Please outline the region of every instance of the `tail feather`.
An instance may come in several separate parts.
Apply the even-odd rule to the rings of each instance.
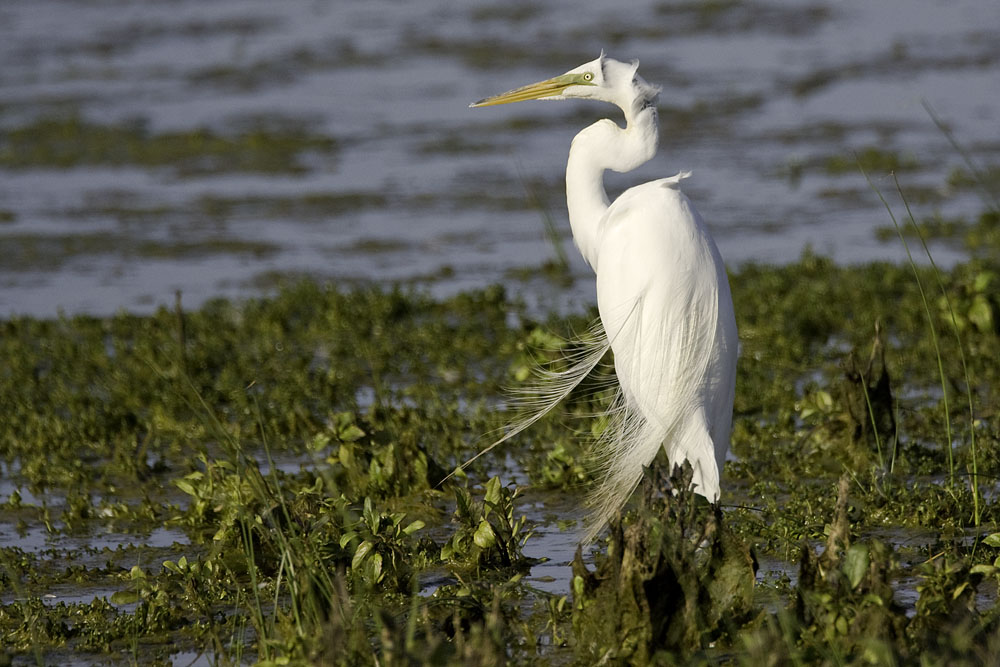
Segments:
[[[713,456],[713,448],[705,423],[705,414],[696,405],[694,379],[672,392],[669,412],[652,419],[645,416],[637,403],[626,394],[616,376],[610,375],[606,384],[617,388],[608,408],[596,415],[610,418],[607,426],[593,446],[594,465],[604,473],[599,486],[589,497],[588,504],[593,510],[586,520],[582,540],[585,544],[594,541],[606,525],[622,508],[642,478],[644,468],[650,465],[660,448],[669,443],[667,454],[671,462],[691,461],[695,468],[695,479],[699,492],[711,498],[718,497],[718,473]],[[463,468],[488,452],[519,434],[536,423],[562,401],[597,367],[613,344],[600,321],[596,320],[585,335],[575,340],[575,351],[563,357],[569,364],[566,369],[535,368],[535,382],[526,387],[513,390],[511,404],[520,417],[508,425],[506,433],[461,466]],[[665,368],[658,359],[648,360],[654,368]]]
[[[534,368],[535,382],[527,386],[510,391],[512,407],[522,416],[510,424],[505,434],[461,465],[458,469],[463,469],[482,456],[525,430],[537,422],[568,396],[597,366],[610,348],[610,343],[599,320],[595,320],[585,335],[574,340],[580,347],[563,357],[570,363],[568,368],[557,371],[546,368]]]
[[[621,510],[642,478],[644,469],[650,465],[660,448],[666,446],[671,465],[688,460],[694,469],[692,481],[696,492],[715,502],[719,495],[719,470],[715,460],[714,446],[705,423],[704,411],[693,407],[677,414],[678,418],[667,425],[645,418],[635,406],[630,404],[620,391],[608,413],[612,415],[614,421],[597,442],[597,458],[606,472],[597,490],[592,493],[589,504],[594,508],[587,520],[582,542],[591,543],[613,517]]]
[[[664,428],[644,418],[620,389],[607,413],[612,417],[612,421],[596,443],[595,456],[599,465],[606,471],[600,485],[591,495],[588,503],[593,509],[586,521],[582,540],[585,544],[594,541],[604,527],[622,508],[642,478],[643,469],[655,456],[667,435]]]

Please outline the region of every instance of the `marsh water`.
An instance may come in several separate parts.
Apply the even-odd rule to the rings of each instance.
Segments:
[[[807,246],[842,263],[903,257],[899,243],[877,241],[872,230],[889,222],[855,157],[866,154],[874,184],[893,198],[893,169],[920,216],[962,216],[979,211],[977,194],[949,187],[949,174],[964,161],[924,108],[931,107],[974,161],[990,162],[1000,150],[1000,7],[982,0],[857,3],[635,2],[622,9],[598,2],[323,2],[81,2],[4,2],[0,13],[0,130],[32,129],[43,120],[72,118],[108,131],[95,141],[102,158],[49,159],[8,144],[0,171],[0,314],[110,313],[120,309],[146,311],[172,300],[177,289],[192,307],[209,297],[259,295],[283,276],[300,273],[346,281],[416,282],[442,294],[498,282],[544,305],[588,304],[594,299],[587,269],[572,248],[565,219],[561,172],[573,133],[611,110],[585,103],[538,103],[470,110],[469,101],[565,71],[605,51],[618,59],[640,58],[642,76],[661,85],[661,154],[635,173],[607,178],[612,193],[642,180],[691,169],[687,187],[730,264],[794,261]],[[116,131],[146,139],[204,132],[245,138],[249,127],[263,134],[291,129],[328,142],[299,152],[282,167],[242,168],[223,159],[207,168],[134,152],[115,157]],[[531,271],[556,255],[545,233],[546,216],[556,223],[577,281],[569,291],[533,277]],[[937,247],[937,261],[948,264],[962,255]]]

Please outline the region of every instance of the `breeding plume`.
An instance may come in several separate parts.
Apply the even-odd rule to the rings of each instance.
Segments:
[[[594,269],[600,321],[594,324],[581,353],[567,371],[541,373],[539,383],[530,390],[534,412],[515,424],[496,445],[524,430],[564,398],[593,370],[610,347],[613,352],[619,391],[609,410],[612,425],[598,443],[598,453],[606,474],[592,500],[595,509],[584,540],[591,541],[627,500],[661,446],[672,465],[691,462],[697,492],[714,502],[720,494],[720,473],[729,447],[738,341],[729,284],[721,256],[702,219],[679,187],[687,172],[632,187],[610,203],[603,184],[603,171],[629,172],[654,157],[658,143],[657,99],[660,90],[637,75],[638,61],[627,64],[606,57],[602,56],[562,75],[473,103],[473,108],[529,100],[591,99],[614,104],[624,112],[625,128],[605,118],[579,132],[571,144],[566,171],[567,202],[573,238],[585,261]]]

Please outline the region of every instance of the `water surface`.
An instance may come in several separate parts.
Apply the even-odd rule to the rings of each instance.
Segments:
[[[847,263],[903,256],[899,244],[876,242],[872,230],[890,221],[858,169],[831,169],[834,160],[851,165],[855,151],[875,150],[903,161],[899,175],[919,216],[973,216],[983,205],[974,190],[949,186],[948,175],[964,163],[922,106],[929,103],[978,164],[997,163],[1000,120],[1000,7],[990,2],[638,2],[625,11],[600,3],[367,2],[240,2],[82,3],[43,0],[5,3],[0,12],[0,128],[15,131],[45,118],[73,116],[106,128],[141,127],[148,137],[205,129],[226,136],[253,128],[291,128],[334,142],[329,150],[300,152],[293,169],[262,172],[222,167],[195,173],[172,164],[92,164],[0,168],[0,315],[146,310],[172,301],[176,289],[190,306],[217,295],[246,296],[266,292],[278,277],[301,273],[347,281],[416,282],[442,293],[499,282],[544,304],[591,303],[594,295],[587,269],[570,245],[561,178],[570,139],[581,127],[614,110],[587,103],[535,103],[470,111],[469,101],[565,71],[595,57],[602,48],[618,59],[640,58],[646,80],[661,84],[661,153],[636,173],[608,178],[611,191],[687,168],[695,173],[685,187],[707,219],[728,263],[791,261],[807,246]],[[510,271],[539,266],[555,254],[544,233],[544,215],[557,221],[577,279],[569,291]],[[871,176],[891,197],[894,186],[883,168]],[[962,253],[939,247],[937,258],[946,264]]]

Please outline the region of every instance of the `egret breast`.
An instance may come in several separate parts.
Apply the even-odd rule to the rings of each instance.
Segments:
[[[614,353],[617,376],[627,399],[636,406],[646,420],[659,427],[665,440],[693,431],[687,420],[698,413],[704,432],[706,419],[714,417],[715,409],[706,393],[714,359],[718,360],[720,276],[725,279],[720,257],[703,223],[674,180],[647,183],[627,191],[613,203],[602,223],[597,276],[598,309]],[[711,462],[714,468],[714,454],[710,451]]]

